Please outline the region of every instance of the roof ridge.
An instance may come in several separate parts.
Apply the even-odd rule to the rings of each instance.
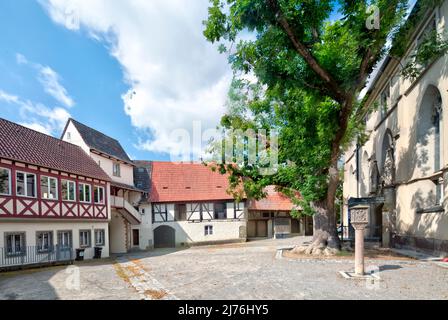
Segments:
[[[38,134],[52,139],[62,143],[74,146],[78,148],[83,149],[77,145],[67,141],[65,141],[59,138],[57,138],[53,136],[36,130],[25,126],[15,122],[11,121],[7,119],[3,118],[0,117],[0,121],[1,120],[5,121],[15,126],[21,127],[22,128],[26,130],[32,131]]]
[[[26,163],[70,173],[101,180],[110,181],[110,179],[106,172],[79,146],[39,131],[0,117],[0,121],[3,125],[0,126],[0,136],[3,140],[0,144],[0,157],[7,159]],[[86,161],[81,166],[79,161]],[[52,156],[48,156],[48,152],[52,153]]]
[[[72,121],[73,122],[81,125],[88,128],[89,129],[109,138],[117,142],[119,142],[119,140],[104,133],[85,124],[73,118],[69,118],[68,121]]]

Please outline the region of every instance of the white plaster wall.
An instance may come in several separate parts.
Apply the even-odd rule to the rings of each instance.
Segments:
[[[71,120],[68,125],[64,135],[61,140],[80,146],[87,154],[90,154],[90,149],[86,144],[82,138],[80,134],[76,128],[73,124]],[[68,139],[68,133],[70,133],[71,137],[72,138]]]
[[[176,230],[175,237],[176,245],[196,243],[219,241],[237,241],[235,240],[245,241],[245,238],[240,238],[240,228],[246,228],[246,221],[215,221],[209,222],[200,222],[196,223],[190,222],[179,222],[157,223],[153,224],[153,230],[160,226],[165,225],[170,226]],[[213,225],[213,235],[205,236],[204,231],[204,226]]]
[[[133,166],[126,164],[121,163],[120,166],[121,176],[117,177],[113,176],[113,165],[114,161],[108,158],[99,155],[90,151],[90,147],[85,143],[78,131],[70,120],[62,140],[66,141],[79,146],[89,155],[90,155],[95,162],[99,163],[101,167],[109,176],[113,181],[130,185],[134,185],[133,176]],[[69,132],[71,135],[71,139],[67,138]]]
[[[141,204],[139,208],[139,212],[141,213],[141,224],[138,226],[132,226],[132,229],[139,229],[139,248],[142,250],[147,250],[152,249],[154,245],[153,240],[153,232],[152,219],[151,204]],[[144,214],[142,214],[142,210],[146,210]]]
[[[5,233],[14,232],[26,232],[26,246],[36,246],[36,232],[43,231],[53,231],[53,244],[56,245],[58,240],[57,233],[59,231],[72,231],[73,250],[80,248],[79,243],[79,230],[91,230],[91,248],[86,248],[85,253],[85,259],[92,259],[94,255],[94,249],[95,245],[94,240],[94,229],[101,229],[105,230],[105,245],[102,251],[102,257],[104,258],[109,257],[109,237],[108,222],[74,222],[39,221],[31,221],[23,222],[25,221],[15,222],[2,220],[0,223],[0,248],[5,248]]]
[[[126,253],[128,248],[127,247],[128,240],[129,236],[129,225],[126,220],[122,217],[120,213],[113,209],[111,213],[110,228],[110,235],[111,233],[110,242],[110,249],[111,253]]]
[[[95,162],[99,163],[101,167],[109,176],[113,181],[129,185],[134,185],[133,174],[133,166],[126,164],[120,163],[120,170],[121,176],[117,177],[113,175],[113,165],[114,161],[105,157],[104,157],[90,151],[90,155],[95,161]]]

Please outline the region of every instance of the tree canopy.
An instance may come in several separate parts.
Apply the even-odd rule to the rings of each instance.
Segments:
[[[293,196],[296,189],[303,195],[301,203],[308,213],[313,212],[325,216],[323,229],[330,234],[335,227],[335,199],[340,181],[338,163],[344,150],[353,139],[363,131],[364,103],[357,99],[375,65],[387,54],[386,43],[394,38],[394,54],[404,54],[405,40],[411,29],[405,22],[408,8],[407,0],[218,0],[212,0],[203,35],[211,42],[219,42],[221,51],[229,54],[229,61],[235,73],[235,79],[229,94],[229,106],[227,114],[222,117],[221,125],[228,129],[262,128],[279,131],[279,166],[276,174],[268,176],[260,175],[256,165],[221,165],[220,172],[230,172],[233,187],[242,179],[248,196],[258,198],[263,196],[263,187],[272,184],[280,186],[285,194]],[[423,12],[437,1],[420,1],[418,12]],[[240,79],[243,74],[252,74],[257,79],[256,83]]]

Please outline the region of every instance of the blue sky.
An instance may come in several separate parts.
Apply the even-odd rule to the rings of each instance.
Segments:
[[[28,61],[44,66],[48,66],[60,75],[61,84],[76,103],[73,107],[67,107],[67,111],[75,118],[120,140],[131,155],[140,158],[163,158],[163,155],[155,154],[139,150],[133,146],[136,136],[135,131],[131,125],[129,117],[125,116],[121,94],[130,88],[123,81],[123,75],[120,65],[109,53],[102,42],[95,41],[81,33],[74,33],[52,22],[41,5],[33,1],[0,1],[0,37],[4,45],[0,46],[0,90],[19,97],[24,100],[29,100],[33,103],[40,103],[51,108],[61,106],[60,102],[45,91],[38,79],[38,71],[32,66],[28,64],[21,64],[17,62],[17,54],[23,55]],[[18,112],[19,105],[1,102],[0,107],[0,116],[13,121],[21,123],[26,122],[29,118],[24,120]],[[60,127],[52,131],[52,135],[60,135]],[[36,115],[36,121],[46,121]]]
[[[167,5],[164,0],[130,5],[128,1],[64,1],[40,0],[36,1],[0,1],[0,34],[3,44],[0,48],[0,116],[7,119],[56,136],[60,135],[66,117],[70,116],[119,140],[133,159],[169,160],[169,153],[182,148],[179,143],[169,138],[172,131],[184,128],[191,133],[192,121],[199,121],[204,129],[215,126],[224,109],[225,97],[230,79],[230,69],[227,65],[225,57],[219,55],[215,47],[205,41],[202,35],[202,21],[206,17],[207,1],[201,0],[185,9],[183,13],[173,14],[173,7],[186,3],[176,0]],[[173,28],[165,28],[170,20],[175,21]],[[185,50],[179,51],[176,45],[181,45]],[[203,62],[206,56],[211,58]],[[164,38],[172,39],[165,42]]]
[[[183,0],[118,1],[102,0],[24,0],[20,1],[2,0],[0,4],[0,91],[0,117],[10,120],[58,137],[61,133],[66,120],[69,116],[119,140],[132,159],[167,160],[181,154],[199,153],[206,143],[205,138],[195,136],[194,132],[215,128],[224,112],[228,88],[232,77],[232,72],[225,55],[220,55],[215,45],[209,43],[204,39],[202,22],[207,16],[208,0],[187,1]],[[334,19],[339,15],[335,14],[330,19]]]

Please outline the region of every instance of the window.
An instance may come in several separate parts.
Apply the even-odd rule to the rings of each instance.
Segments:
[[[21,172],[17,172],[16,175],[16,186],[17,194],[18,196],[31,197],[35,198],[36,196],[36,175],[34,174]]]
[[[72,247],[72,232],[70,231],[58,231],[58,243],[59,249],[64,250],[71,249]]]
[[[97,229],[99,230],[95,230],[95,246],[104,246],[105,244],[105,230],[103,229]]]
[[[8,233],[5,235],[6,251],[7,256],[11,256],[22,255],[26,254],[25,239],[25,233]]]
[[[91,231],[89,230],[81,230],[80,233],[79,239],[80,247],[82,248],[86,248],[91,246]]]
[[[225,219],[227,218],[226,207],[225,203],[215,203],[214,208],[214,219],[221,219],[219,220]]]
[[[105,202],[105,197],[104,187],[95,186],[94,189],[94,202],[97,204],[104,204]]]
[[[53,177],[41,176],[41,198],[43,199],[56,200],[58,199],[57,184],[57,179]]]
[[[117,177],[120,177],[121,176],[120,171],[120,164],[118,163],[113,163],[113,175]]]
[[[271,217],[271,213],[269,212],[263,212],[262,214],[262,218],[270,218]]]
[[[387,83],[385,88],[381,94],[380,101],[380,105],[381,119],[385,119],[384,118],[386,115],[387,114],[390,97],[390,83]]]
[[[0,168],[0,195],[11,195],[11,171],[8,169],[4,168]]]
[[[91,186],[87,184],[80,183],[79,186],[79,201],[89,203],[91,202]]]
[[[67,140],[71,140],[71,132],[67,132]]]
[[[187,219],[186,210],[186,204],[176,204],[175,207],[175,221],[186,221]]]
[[[47,253],[52,251],[53,245],[53,233],[51,232],[37,232],[36,235],[36,248],[38,253]]]
[[[205,236],[212,235],[213,235],[213,226],[209,225],[208,225],[204,227],[205,231]]]
[[[66,180],[62,180],[61,185],[62,183],[62,200],[67,201],[76,201],[75,191],[76,189],[76,183],[73,181]]]

